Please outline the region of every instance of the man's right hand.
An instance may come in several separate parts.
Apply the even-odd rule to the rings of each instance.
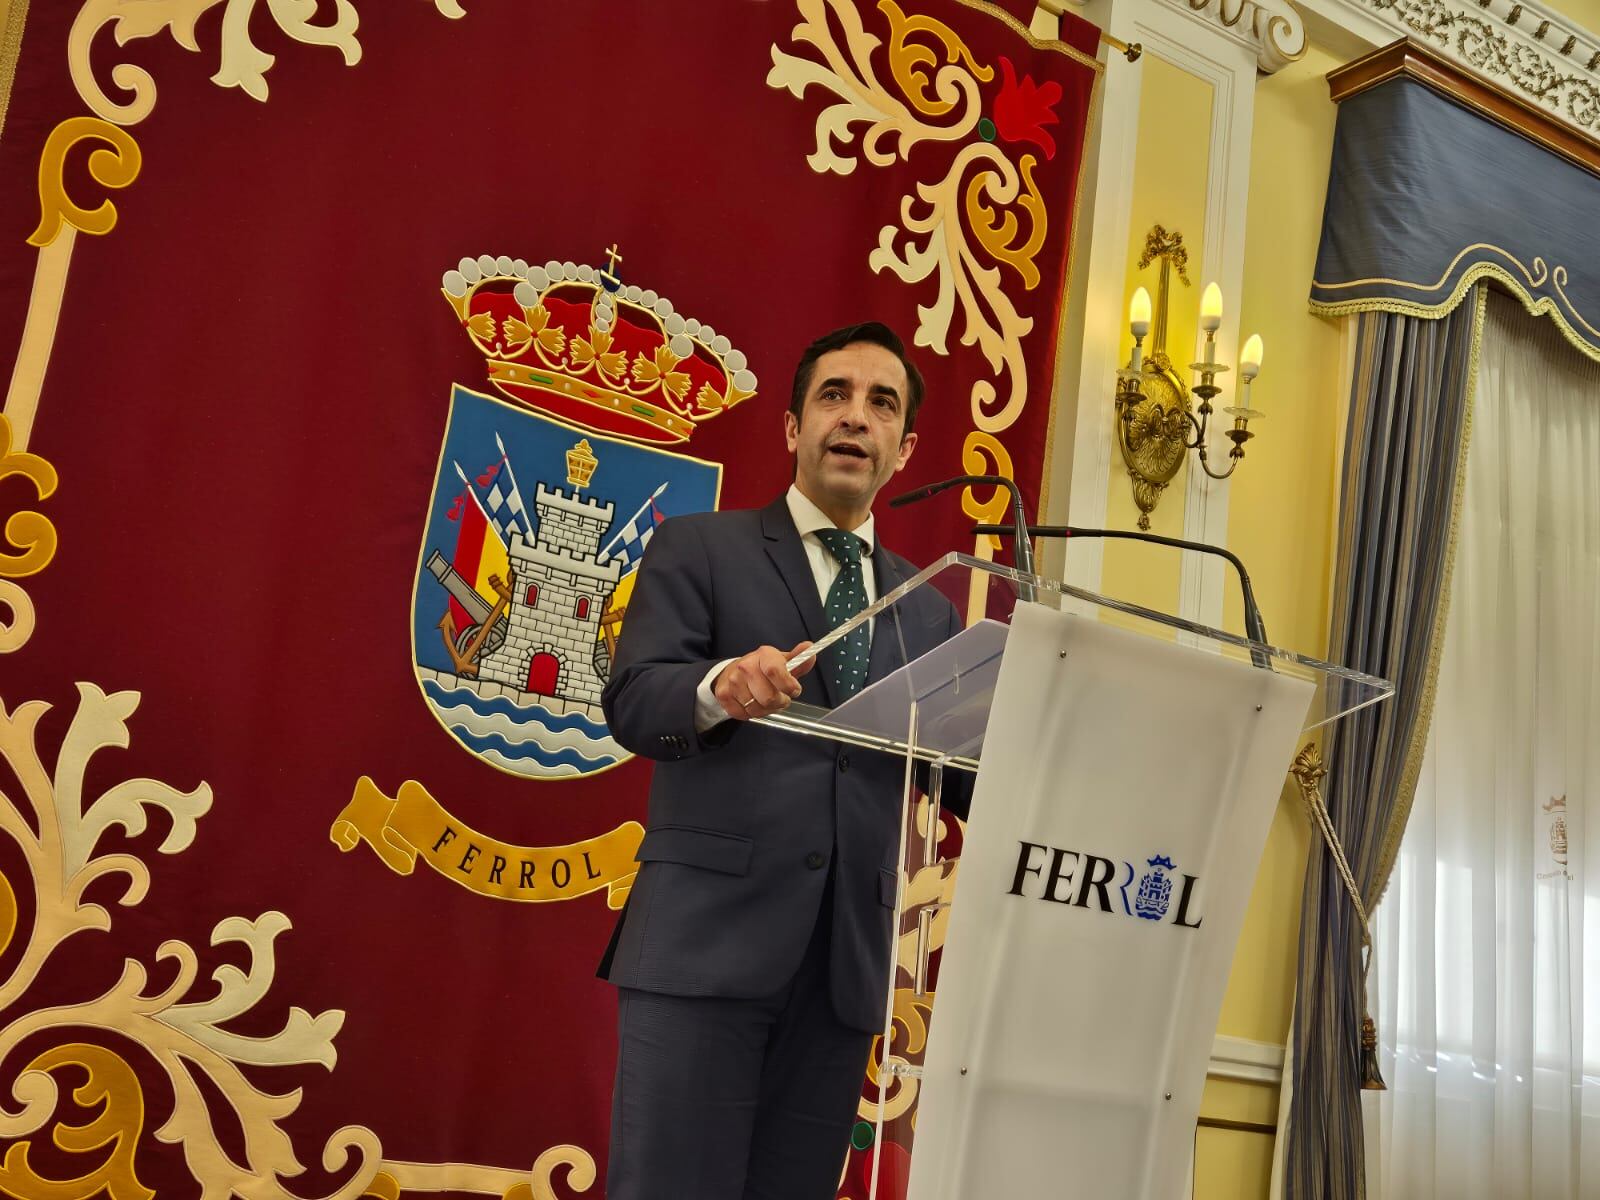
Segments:
[[[729,718],[746,720],[782,712],[801,692],[800,678],[812,669],[816,660],[810,658],[791,673],[785,663],[808,648],[812,643],[805,640],[786,652],[767,644],[736,660],[723,669],[713,684],[713,694]]]

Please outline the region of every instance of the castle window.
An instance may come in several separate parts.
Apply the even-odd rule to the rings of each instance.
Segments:
[[[590,606],[590,599],[586,596],[582,596],[577,599],[575,613],[575,617],[581,620],[587,618]]]
[[[525,602],[528,607],[535,607],[537,603],[538,593],[538,586],[535,584],[530,584],[527,589],[525,598]]]

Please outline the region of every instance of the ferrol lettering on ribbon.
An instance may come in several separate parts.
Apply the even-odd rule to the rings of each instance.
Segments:
[[[1199,879],[1180,872],[1181,886],[1173,903],[1175,860],[1161,854],[1145,859],[1142,871],[1129,861],[1019,840],[1019,849],[1009,894],[1157,922],[1165,921],[1171,913],[1170,925],[1198,930],[1203,918],[1191,911],[1196,905],[1195,889]]]
[[[574,899],[605,888],[610,908],[620,909],[637,871],[636,853],[645,831],[639,823],[629,821],[595,838],[565,846],[525,847],[502,842],[472,829],[444,809],[418,781],[405,781],[392,800],[367,776],[359,778],[352,798],[332,824],[329,837],[346,853],[363,841],[398,875],[411,875],[420,856],[433,870],[476,893],[491,898],[527,902],[544,902]]]

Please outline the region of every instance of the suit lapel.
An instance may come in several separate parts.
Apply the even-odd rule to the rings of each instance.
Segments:
[[[905,620],[903,600],[877,616],[873,623],[873,636],[869,655],[868,684],[875,682],[905,664],[897,629],[897,620]],[[904,581],[888,553],[881,547],[881,541],[875,541],[872,557],[876,594],[879,599]]]
[[[830,631],[805,550],[788,509],[785,497],[781,496],[762,511],[761,522],[766,552],[783,580],[799,612],[808,638],[817,642]],[[820,665],[812,671],[826,695],[828,708],[834,707],[838,702]]]

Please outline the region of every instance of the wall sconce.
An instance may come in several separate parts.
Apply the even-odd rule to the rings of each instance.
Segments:
[[[1249,390],[1261,367],[1263,344],[1259,335],[1251,335],[1240,353],[1240,405],[1222,410],[1233,418],[1233,427],[1225,432],[1232,443],[1227,470],[1219,472],[1209,466],[1207,437],[1213,399],[1223,391],[1214,380],[1230,368],[1216,361],[1214,338],[1222,318],[1222,295],[1215,283],[1208,284],[1203,293],[1199,323],[1206,336],[1202,361],[1188,366],[1201,377],[1191,390],[1174,370],[1166,351],[1170,276],[1174,269],[1187,287],[1187,254],[1180,232],[1152,227],[1138,265],[1141,270],[1159,259],[1160,265],[1154,314],[1148,292],[1140,286],[1130,302],[1129,325],[1135,341],[1128,366],[1118,371],[1114,400],[1118,445],[1131,479],[1142,531],[1150,528],[1149,516],[1191,449],[1197,450],[1201,468],[1213,479],[1228,479],[1244,455],[1244,444],[1253,436],[1247,422],[1264,414],[1249,407]],[[1151,335],[1151,354],[1143,355],[1143,340]],[[1191,394],[1200,399],[1197,406],[1191,404]]]

